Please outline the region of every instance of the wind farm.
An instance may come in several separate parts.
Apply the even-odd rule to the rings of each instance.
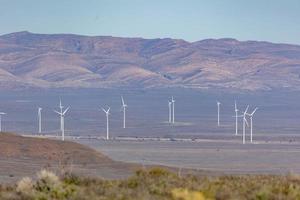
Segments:
[[[27,0],[22,3],[12,0],[1,3],[0,38],[0,200],[48,199],[63,200],[92,200],[96,199],[133,200],[287,200],[300,199],[300,40],[299,35],[300,1],[293,0],[268,2],[255,0],[251,1],[170,1],[116,1],[39,1]]]
[[[287,120],[298,113],[294,109],[297,105],[297,96],[286,95],[278,96],[274,94],[243,94],[232,96],[232,94],[222,94],[222,98],[216,93],[199,92],[191,90],[179,91],[174,90],[170,91],[163,90],[151,91],[123,91],[121,96],[119,90],[112,91],[106,90],[93,90],[89,92],[77,90],[73,92],[65,93],[54,92],[48,96],[37,94],[32,99],[32,94],[10,95],[12,99],[0,100],[7,114],[4,121],[5,131],[14,132],[22,132],[24,136],[30,136],[77,142],[88,146],[104,153],[115,160],[126,162],[143,163],[151,165],[156,164],[176,167],[196,169],[210,169],[231,174],[256,173],[284,173],[290,171],[299,171],[297,165],[290,166],[288,157],[296,157],[297,151],[290,151],[299,144],[299,138],[297,134],[297,120],[293,121]],[[33,134],[40,128],[36,122],[36,115],[27,115],[36,110],[36,105],[41,106],[43,113],[43,127],[41,136]],[[176,98],[176,118],[174,127],[172,115],[170,123],[165,123],[167,117],[169,121],[169,102],[166,107],[166,98],[171,102]],[[223,102],[220,116],[221,127],[215,126],[219,115],[216,115],[216,99]],[[132,110],[124,116],[130,125],[123,129],[124,121],[123,102]],[[288,104],[293,105],[288,113],[278,108]],[[106,105],[110,106],[94,111],[93,107],[99,108],[99,104]],[[278,165],[276,157],[287,157]],[[68,113],[68,109],[65,105],[73,107],[72,112]],[[258,167],[262,165],[266,166],[263,171]],[[264,100],[272,95],[270,102]],[[67,124],[67,132],[64,126],[65,119]],[[247,152],[254,152],[250,155],[245,156]],[[52,111],[58,106],[57,112]],[[281,98],[281,104],[276,103]],[[14,111],[17,107],[21,111]],[[236,110],[242,110],[237,113],[236,119]],[[226,161],[233,159],[230,163]],[[60,95],[61,99],[57,104]],[[293,129],[286,129],[293,126]],[[270,106],[274,107],[270,111]],[[274,118],[270,116],[279,116]]]

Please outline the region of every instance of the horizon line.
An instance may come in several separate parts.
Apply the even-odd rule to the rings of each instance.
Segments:
[[[167,39],[180,40],[184,41],[188,43],[194,43],[203,41],[208,40],[233,40],[239,42],[260,42],[283,45],[291,45],[300,46],[300,44],[296,43],[273,42],[272,41],[262,40],[256,40],[250,39],[246,40],[242,40],[231,37],[210,38],[201,39],[193,41],[191,41],[181,38],[164,37],[160,37],[148,38],[140,36],[125,36],[105,35],[87,34],[67,33],[43,33],[33,32],[26,30],[22,30],[24,31],[18,31],[1,34],[0,37],[9,35],[14,34],[23,33],[41,35],[69,35],[85,37],[109,37],[118,38],[137,39],[153,40],[158,39]]]

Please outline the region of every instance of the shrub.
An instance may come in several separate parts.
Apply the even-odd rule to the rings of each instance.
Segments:
[[[17,183],[16,192],[21,193],[24,195],[29,196],[33,193],[33,183],[32,179],[28,177],[25,177],[23,178]]]
[[[283,199],[288,200],[300,199],[300,181],[297,175],[278,176],[266,175],[258,175],[207,177],[199,177],[190,175],[179,177],[175,174],[164,169],[156,168],[148,170],[140,170],[133,176],[127,179],[117,180],[105,180],[97,178],[87,178],[69,174],[60,177],[49,171],[43,170],[38,173],[37,180],[34,181],[27,177],[22,179],[14,186],[0,185],[0,199],[3,200],[28,200],[35,199],[40,200],[44,199],[59,200],[66,200],[70,199],[75,200],[128,200],[203,200],[214,199],[219,200],[232,199],[247,200],[245,199],[262,200],[279,200]]]

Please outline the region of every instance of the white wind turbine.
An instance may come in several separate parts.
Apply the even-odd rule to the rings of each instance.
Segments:
[[[38,133],[41,134],[41,128],[42,130],[41,124],[42,116],[42,112],[41,114],[42,109],[40,106],[38,109]]]
[[[236,128],[235,135],[238,135],[238,119],[239,117],[243,117],[245,115],[238,115],[238,111],[240,110],[238,110],[236,100],[235,103],[235,117],[234,115],[236,124],[235,126]]]
[[[243,144],[245,144],[245,139],[246,129],[246,125],[249,126],[249,125],[246,118],[247,113],[249,106],[250,105],[248,105],[245,110],[243,114]]]
[[[64,130],[64,117],[67,112],[68,111],[70,107],[69,107],[63,111],[63,107],[61,103],[61,100],[60,102],[60,111],[58,111],[54,110],[54,112],[60,115],[60,124],[62,135],[62,141],[64,141],[64,135],[65,137]]]
[[[172,121],[172,101],[168,101],[169,115],[169,123],[173,122]]]
[[[246,113],[249,117],[250,115],[250,140],[252,144],[253,141],[253,116],[256,111],[258,108],[256,107],[251,114]]]
[[[7,114],[3,112],[0,112],[0,132],[2,132],[2,115],[3,115]]]
[[[105,112],[106,116],[106,121],[107,119],[106,123],[107,121],[106,128],[106,139],[109,140],[109,116],[110,112],[109,114],[110,108],[109,106],[107,110],[106,111],[103,107],[102,110]]]
[[[127,104],[125,104],[125,103],[122,95],[121,97],[122,102],[123,114],[123,128],[126,128],[126,112]]]
[[[61,114],[63,112],[63,108],[64,108],[62,105],[61,98],[58,100],[60,100],[59,104],[60,112]],[[61,124],[61,127],[60,128],[62,132],[62,122]]]
[[[220,106],[221,104],[218,100],[217,103],[217,123],[219,127],[220,125]]]
[[[172,122],[174,125],[175,121],[175,101],[172,95],[172,101],[171,99],[172,105],[172,112],[173,110],[172,117]]]

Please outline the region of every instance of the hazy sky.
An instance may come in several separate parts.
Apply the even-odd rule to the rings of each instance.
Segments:
[[[181,38],[190,41],[194,41],[209,38],[221,38],[225,37],[236,38],[240,40],[262,40],[287,43],[295,43],[300,44],[300,0],[0,0],[0,35],[25,30],[37,33],[71,33],[87,35],[101,35],[124,36],[128,37],[161,38],[167,37],[176,38]]]

